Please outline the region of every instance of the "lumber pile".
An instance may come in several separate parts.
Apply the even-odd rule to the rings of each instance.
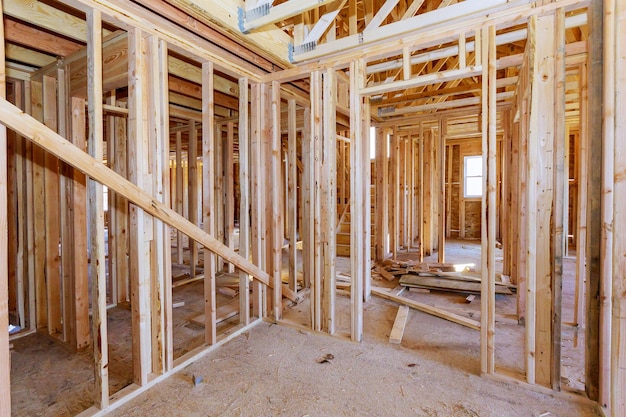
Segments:
[[[481,279],[479,275],[471,275],[471,269],[467,268],[464,272],[456,272],[455,265],[451,263],[419,262],[411,260],[406,261],[394,260],[386,260],[381,263],[374,264],[372,268],[372,274],[391,281],[398,278],[401,286],[408,288],[417,288],[429,291],[433,290],[459,292],[469,294],[480,294],[481,288]],[[496,294],[510,295],[516,290],[516,286],[511,284],[503,276],[500,281],[496,281]]]

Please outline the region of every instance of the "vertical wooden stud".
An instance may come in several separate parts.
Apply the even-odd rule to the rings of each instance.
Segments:
[[[89,212],[89,218],[91,234],[90,247],[90,275],[92,279],[92,322],[94,339],[95,395],[94,401],[97,407],[104,408],[109,404],[107,324],[106,305],[106,281],[104,235],[104,215],[103,186],[91,179],[88,184]],[[102,79],[102,25],[100,12],[94,9],[87,12],[88,33],[88,109],[89,131],[88,146],[89,154],[97,160],[102,161],[104,156],[103,141]],[[84,116],[79,113],[75,116]]]
[[[271,140],[270,144],[272,180],[274,183],[272,187],[271,200],[271,211],[272,215],[271,232],[272,239],[271,244],[272,272],[273,286],[273,314],[275,319],[278,320],[282,318],[282,255],[283,233],[283,222],[281,214],[281,193],[282,187],[280,186],[281,176],[281,135],[280,84],[277,82],[271,82]]]
[[[296,102],[293,99],[288,101],[288,145],[288,170],[287,174],[288,180],[288,206],[287,210],[288,224],[289,254],[289,288],[295,291],[297,290],[297,280],[298,276],[297,261],[297,242],[298,220],[297,199],[298,195],[297,188],[298,181],[297,160]]]
[[[202,66],[202,148],[203,168],[202,175],[203,197],[203,219],[204,231],[216,238],[215,213],[215,134],[214,125],[215,121],[214,106],[214,70],[212,62],[204,62]],[[209,346],[217,343],[216,324],[216,286],[215,277],[217,262],[215,254],[204,247],[204,286],[205,308],[205,341]]]
[[[324,322],[323,326],[329,334],[335,334],[335,296],[336,292],[335,261],[336,254],[335,231],[335,220],[337,216],[336,180],[337,174],[336,166],[337,160],[336,150],[337,146],[336,110],[337,100],[337,79],[335,70],[329,68],[323,75],[323,125],[324,129],[323,144],[322,199],[321,205],[323,257],[324,310]]]
[[[249,259],[250,253],[250,169],[249,155],[250,153],[249,120],[249,83],[247,78],[241,78],[239,81],[239,123],[238,127],[239,159],[240,210],[239,223],[239,254],[246,259]],[[239,274],[240,280],[240,289],[239,293],[240,301],[240,323],[247,324],[250,322],[250,297],[249,293],[250,285],[250,275],[241,270]]]
[[[381,128],[376,128],[376,213],[376,249],[375,253],[377,262],[383,261],[387,253],[388,231],[388,208],[388,157],[388,136],[385,129]]]

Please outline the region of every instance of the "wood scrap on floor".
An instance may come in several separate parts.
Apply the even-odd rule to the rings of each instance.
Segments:
[[[238,314],[239,314],[239,300],[240,299],[236,298],[221,306],[217,307],[216,312],[216,323],[218,324]],[[199,325],[204,326],[205,322],[205,314],[201,314],[189,320],[193,323]]]
[[[423,312],[433,315],[476,330],[480,330],[480,324],[478,321],[449,312],[445,310],[428,305],[402,296],[396,296],[390,293],[388,289],[377,287],[372,287],[371,291],[373,295],[393,301],[397,302]]]
[[[399,306],[392,330],[389,337],[389,342],[392,344],[399,344],[401,343],[409,313],[409,307],[405,305]]]

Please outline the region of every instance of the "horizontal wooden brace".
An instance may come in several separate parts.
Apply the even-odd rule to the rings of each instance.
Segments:
[[[477,65],[464,68],[444,71],[420,76],[407,80],[396,81],[363,88],[358,93],[363,96],[367,96],[381,94],[393,91],[398,91],[438,83],[464,78],[478,76],[482,74],[482,65]]]
[[[231,263],[251,275],[258,281],[267,286],[272,287],[268,274],[202,230],[182,216],[103,164],[87,154],[55,132],[18,108],[5,99],[0,99],[0,122],[21,135],[95,180],[106,186],[156,218],[184,233],[221,257],[227,262]],[[293,301],[299,301],[294,293],[285,293],[285,296]]]

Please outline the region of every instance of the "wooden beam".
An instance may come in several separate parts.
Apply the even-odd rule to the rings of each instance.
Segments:
[[[330,5],[326,10],[332,10],[327,12],[322,16],[320,18],[306,36],[301,43],[294,36],[294,45],[301,45],[312,44],[320,40],[324,34],[335,21],[336,17],[343,7],[347,0],[338,0],[336,5]]]
[[[382,23],[389,15],[394,8],[398,4],[399,0],[386,0],[384,4],[380,7],[371,21],[367,25],[364,29],[362,33],[368,33],[375,29],[379,28]]]
[[[194,225],[199,226],[198,205],[198,196],[199,192],[198,179],[198,154],[197,150],[198,144],[198,134],[195,122],[191,120],[188,126],[188,181],[187,185],[188,191],[188,218]],[[193,278],[196,274],[196,269],[198,262],[198,245],[191,237],[189,240],[189,256],[190,276]]]

